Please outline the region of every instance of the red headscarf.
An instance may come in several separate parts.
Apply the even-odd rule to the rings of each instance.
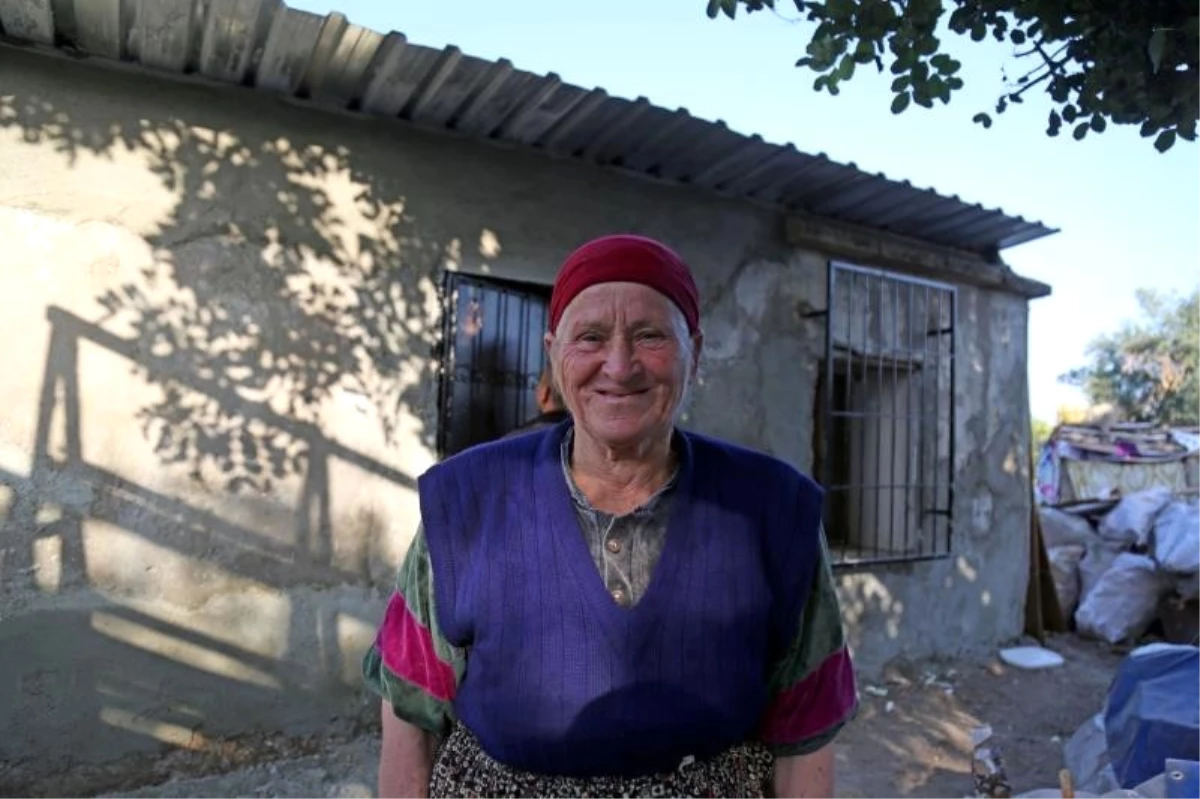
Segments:
[[[549,310],[549,328],[551,333],[556,332],[564,310],[577,295],[590,286],[607,282],[631,282],[649,286],[669,298],[682,312],[690,333],[695,334],[699,329],[699,306],[698,291],[690,269],[678,254],[658,241],[641,236],[622,234],[601,237],[582,245],[566,259],[554,283]]]

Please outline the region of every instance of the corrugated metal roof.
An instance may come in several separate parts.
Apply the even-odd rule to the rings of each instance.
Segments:
[[[173,73],[197,74],[217,82],[250,86],[334,107],[405,120],[426,127],[527,146],[553,155],[631,171],[666,181],[693,185],[728,195],[880,229],[968,251],[988,253],[1055,233],[1046,226],[847,165],[733,131],[724,124],[692,117],[685,109],[669,110],[640,97],[633,101],[563,83],[556,74],[538,75],[518,70],[507,60],[492,61],[469,56],[452,46],[439,50],[410,44],[401,33],[383,34],[352,24],[338,12],[324,17],[288,8],[277,0],[0,0],[0,26],[10,39],[66,49]]]

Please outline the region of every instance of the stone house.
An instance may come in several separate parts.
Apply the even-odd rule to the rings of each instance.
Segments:
[[[634,231],[664,239],[692,263],[700,283],[707,350],[687,424],[773,453],[816,475],[829,489],[829,528],[851,642],[865,675],[895,657],[982,650],[1022,631],[1030,510],[1027,306],[1050,288],[1012,273],[1000,250],[1054,232],[1044,226],[748,136],[641,99],[628,101],[448,49],[439,51],[266,1],[0,0],[0,332],[7,343],[0,386],[0,761],[17,787],[40,775],[261,730],[308,734],[370,708],[358,687],[358,666],[415,523],[414,479],[440,456],[505,431],[531,414],[548,285],[565,253],[600,232]]]

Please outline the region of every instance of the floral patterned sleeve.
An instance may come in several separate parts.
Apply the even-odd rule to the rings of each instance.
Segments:
[[[791,756],[811,753],[831,742],[856,712],[858,704],[853,666],[847,647],[825,537],[822,529],[819,563],[797,632],[785,654],[775,663],[769,676],[771,699],[760,730],[760,739],[769,745],[776,756]]]
[[[438,735],[446,734],[454,717],[452,703],[466,666],[465,652],[449,644],[441,635],[435,611],[432,568],[423,527],[419,527],[406,556],[375,641],[363,659],[363,673],[366,684],[390,703],[396,716],[416,726]]]

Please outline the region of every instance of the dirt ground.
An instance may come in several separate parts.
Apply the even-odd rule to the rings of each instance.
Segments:
[[[970,732],[983,724],[990,725],[1015,793],[1058,785],[1057,771],[1062,767],[1062,745],[1085,720],[1099,711],[1123,653],[1103,644],[1064,634],[1048,640],[1045,645],[1065,657],[1064,667],[1040,671],[1024,671],[1004,665],[996,657],[986,662],[929,662],[907,667],[895,664],[878,684],[861,684],[862,704],[858,718],[838,740],[838,794],[847,797],[911,796],[916,797],[963,797],[972,795]]]
[[[979,725],[990,725],[1016,792],[1056,785],[1063,743],[1086,718],[1098,711],[1122,654],[1105,645],[1061,635],[1046,644],[1063,655],[1065,666],[1047,671],[1022,671],[1003,665],[996,657],[986,661],[951,660],[893,665],[879,682],[861,684],[862,706],[858,717],[838,740],[838,795],[848,797],[915,796],[963,797],[972,795],[970,732]],[[242,742],[213,756],[178,753],[156,760],[137,776],[112,772],[82,784],[83,774],[74,774],[70,784],[31,786],[26,795],[96,795],[143,797],[369,797],[374,795],[378,754],[377,731],[362,729],[325,739]]]

